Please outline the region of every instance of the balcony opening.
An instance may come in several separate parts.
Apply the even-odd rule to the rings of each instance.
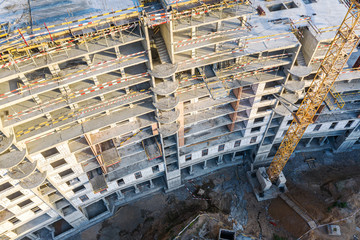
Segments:
[[[202,149],[202,156],[204,156],[208,155],[208,149],[204,149],[203,151]]]
[[[219,145],[218,148],[218,152],[223,151],[225,147],[225,144],[221,144],[223,145]]]
[[[46,158],[50,157],[59,153],[59,152],[56,148],[56,147],[49,149],[41,153],[45,158]]]

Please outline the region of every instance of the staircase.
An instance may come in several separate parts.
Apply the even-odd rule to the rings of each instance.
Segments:
[[[157,34],[154,38],[156,47],[159,55],[160,61],[162,64],[167,63],[171,63],[171,60],[169,55],[164,41],[161,35],[162,34]]]
[[[300,50],[297,57],[297,62],[299,66],[307,66],[306,63],[304,56],[301,50]]]
[[[223,98],[228,96],[229,92],[226,88],[226,82],[222,83],[219,79],[215,74],[211,66],[205,66],[207,67],[202,67],[198,68],[198,70],[204,81],[207,87],[212,98],[216,100],[217,99]]]

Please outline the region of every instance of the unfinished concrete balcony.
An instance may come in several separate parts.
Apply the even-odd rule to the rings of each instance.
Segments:
[[[41,185],[46,179],[46,172],[42,172],[36,171],[32,173],[32,174],[25,178],[21,180],[20,181],[20,186],[25,189],[32,189],[37,187]]]
[[[289,70],[288,70],[290,74],[291,74],[296,77],[301,78],[305,77],[311,74],[312,70],[312,68],[311,67],[303,66],[295,66],[293,67]]]
[[[24,160],[26,153],[26,149],[25,149],[21,151],[17,150],[10,151],[6,153],[1,154],[0,157],[0,169],[8,169],[14,167]]]
[[[298,93],[292,93],[286,92],[288,93],[284,93],[280,96],[288,102],[295,104],[299,99],[300,98]]]
[[[295,106],[289,105],[284,106],[283,104],[279,104],[274,110],[274,112],[278,114],[279,115],[284,116],[288,116],[297,108],[293,107]]]
[[[167,97],[161,98],[155,102],[153,102],[153,105],[158,109],[164,111],[168,111],[174,108],[178,105],[179,101],[179,98],[177,97],[173,97],[169,96]]]
[[[85,133],[93,131],[115,123],[127,120],[131,117],[143,116],[155,110],[153,104],[148,102],[135,105],[131,108],[126,108],[120,111],[115,111],[110,113],[110,115],[105,115],[92,120],[86,122],[81,125],[80,124],[76,125],[58,133],[52,134],[43,138],[33,141],[27,144],[27,148],[30,154],[40,151],[46,147],[50,147],[62,141],[69,140],[79,136]],[[119,126],[122,132],[130,132],[122,126]],[[155,118],[153,122],[146,121],[150,124],[155,122]],[[132,124],[128,124],[127,126],[132,126]],[[109,132],[114,131],[113,129]],[[133,129],[137,129],[137,127]]]
[[[50,74],[50,78],[42,77],[39,79],[31,79],[30,76],[36,72],[34,72],[27,74],[29,83],[32,84],[31,87],[16,88],[10,87],[9,82],[20,82],[20,80],[14,79],[8,82],[0,83],[0,93],[8,95],[5,97],[0,97],[0,105],[3,107],[7,107],[26,100],[32,99],[35,94],[41,94],[58,88],[64,86],[88,79],[116,71],[122,68],[126,68],[144,63],[148,61],[147,54],[143,51],[137,51],[142,49],[141,44],[132,47],[126,52],[123,53],[127,55],[120,60],[114,55],[110,60],[105,62],[103,61],[97,63],[90,66],[80,59],[75,59],[60,66],[62,77],[54,77]],[[131,57],[131,55],[135,55],[135,57]],[[46,71],[46,68],[41,70]]]
[[[155,118],[159,123],[166,124],[174,122],[177,120],[180,114],[180,113],[176,108],[175,110],[165,111],[159,111],[159,112]]]
[[[288,53],[283,53],[281,54],[269,54],[266,56],[258,56],[258,54],[243,56],[239,62],[225,68],[216,69],[216,75],[219,77],[223,77],[235,75],[240,74],[250,75],[253,71],[262,71],[262,69],[269,69],[287,65],[292,62],[292,54]]]
[[[18,180],[23,179],[27,177],[35,171],[36,169],[37,162],[35,160],[33,163],[28,161],[23,161],[16,166],[10,169],[9,170],[8,175],[13,179]]]
[[[285,89],[286,89],[292,92],[300,92],[304,90],[305,88],[305,82],[303,81],[290,80],[284,85]]]
[[[192,58],[191,54],[175,54],[175,62],[179,62],[179,67],[178,71],[183,71],[188,70],[195,67],[200,67],[205,65],[209,65],[218,62],[230,60],[235,58],[247,56],[251,54],[256,54],[263,51],[269,51],[282,49],[286,49],[295,47],[298,43],[297,39],[292,36],[286,39],[281,39],[278,41],[272,41],[272,45],[261,44],[257,41],[250,41],[246,43],[246,48],[240,50],[237,42],[232,41],[223,43],[222,48],[221,55],[213,51],[213,48],[202,48],[196,49],[196,56]],[[287,60],[279,60],[268,65],[285,65]],[[261,40],[264,41],[270,40],[269,38]]]
[[[226,5],[225,4],[221,5],[218,1],[213,1],[209,2],[193,2],[177,6],[176,7],[177,10],[175,14],[173,14],[173,31],[178,31],[182,30],[196,26],[207,25],[205,24],[215,23],[221,20],[223,21],[237,18],[243,15],[249,14],[253,11],[249,4],[244,4],[240,2],[236,4]]]
[[[174,74],[177,70],[178,68],[178,64],[176,63],[177,64],[166,63],[162,63],[164,64],[156,65],[152,70],[148,70],[149,74],[153,76],[153,77],[160,78],[167,78]]]
[[[160,83],[155,84],[157,85],[151,90],[156,94],[165,96],[168,95],[169,95],[175,92],[178,88],[178,84],[176,82],[170,81],[164,81]]]
[[[112,49],[117,46],[124,46],[134,43],[138,43],[145,39],[141,31],[141,27],[137,23],[133,23],[123,30],[119,27],[116,34],[112,34],[111,37],[103,38],[102,36],[96,41],[86,41],[85,44],[75,44],[69,48],[63,48],[63,45],[51,49],[56,51],[47,52],[41,49],[30,57],[24,56],[25,61],[21,61],[16,64],[17,67],[14,66],[15,64],[10,65],[9,68],[3,68],[0,72],[1,80],[7,81],[13,74],[18,74],[18,68],[24,72],[28,72],[45,67],[50,64],[56,64],[76,58],[98,53],[102,51]],[[97,32],[92,27],[91,32]],[[89,34],[88,37],[94,36],[93,34]]]
[[[84,118],[95,115],[107,110],[113,110],[114,108],[118,108],[122,105],[125,105],[151,97],[151,94],[148,92],[140,92],[132,94],[120,94],[116,93],[116,97],[109,98],[103,102],[100,98],[92,99],[79,103],[79,109],[74,113],[72,110],[64,108],[65,109],[60,109],[52,113],[51,116],[60,121],[46,119],[45,117],[42,117],[15,127],[15,131],[19,134],[16,136],[18,141],[37,136],[53,130],[54,128],[63,126]],[[30,128],[32,129],[35,124],[39,127],[29,132],[26,130]],[[39,128],[40,121],[49,123],[46,125],[42,125]],[[142,113],[135,111],[136,107],[128,109],[134,111],[132,112]],[[62,116],[70,116],[64,119]],[[88,109],[85,112],[84,109]],[[26,129],[25,132],[22,130]]]
[[[11,145],[12,144],[14,139],[14,135],[10,135],[10,137],[8,137],[1,135],[0,138],[0,154],[4,153]]]
[[[180,126],[181,125],[177,122],[172,122],[174,123],[166,124],[160,124],[159,131],[163,136],[164,137],[170,136],[174,134],[179,130]]]

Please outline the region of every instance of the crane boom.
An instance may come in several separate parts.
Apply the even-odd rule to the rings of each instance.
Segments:
[[[313,123],[314,116],[325,99],[336,79],[342,70],[349,58],[351,53],[358,44],[359,38],[355,33],[356,26],[358,25],[360,17],[360,0],[351,0],[348,11],[333,40],[304,98],[297,112],[278,149],[270,166],[267,171],[268,176],[272,182],[276,181],[287,162],[309,125]]]

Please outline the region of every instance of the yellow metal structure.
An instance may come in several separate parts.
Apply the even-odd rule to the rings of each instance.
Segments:
[[[323,61],[318,70],[316,75],[305,96],[298,110],[294,115],[294,119],[286,133],[282,142],[270,166],[267,171],[269,177],[272,182],[276,181],[277,179],[307,128],[313,121],[315,115],[331,89],[336,79],[342,70],[348,59],[351,53],[358,44],[359,38],[355,33],[355,30],[359,22],[360,16],[360,0],[352,0],[349,6],[349,9],[332,42]]]

